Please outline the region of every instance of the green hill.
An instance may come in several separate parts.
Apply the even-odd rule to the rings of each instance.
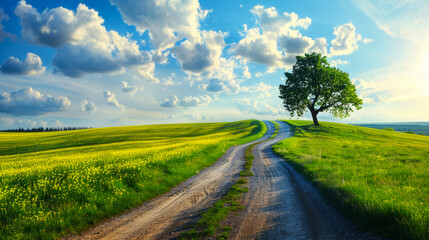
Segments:
[[[287,121],[295,131],[294,137],[282,141],[274,146],[275,153],[283,157],[308,179],[321,189],[322,193],[337,207],[351,217],[364,228],[380,233],[389,238],[402,239],[429,239],[429,137],[341,124],[323,122],[320,127],[314,127],[310,121],[292,121]]]
[[[176,124],[105,128],[60,132],[26,133],[0,133],[0,239],[50,239],[78,232],[96,222],[122,212],[160,194],[168,191],[172,187],[194,175],[201,169],[212,164],[231,146],[251,141],[259,138],[265,133],[266,127],[262,122],[254,120],[225,123]]]

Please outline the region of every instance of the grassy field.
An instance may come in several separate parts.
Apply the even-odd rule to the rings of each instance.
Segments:
[[[308,179],[321,189],[322,193],[337,207],[351,217],[364,228],[370,229],[387,237],[395,239],[412,239],[425,240],[429,239],[429,137],[341,124],[323,122],[320,127],[314,127],[310,121],[292,121],[287,121],[295,130],[294,137],[282,141],[274,146],[275,153],[283,157]]]
[[[0,238],[11,239],[50,239],[78,232],[96,222],[122,212],[162,193],[195,174],[201,169],[212,164],[231,146],[258,139],[266,130],[265,124],[255,120],[227,123],[181,124],[106,128],[59,132],[31,133],[0,133]]]

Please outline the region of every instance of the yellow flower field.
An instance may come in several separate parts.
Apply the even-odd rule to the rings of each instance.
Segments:
[[[34,133],[0,133],[0,238],[27,239],[44,238],[55,238],[80,231],[94,223],[124,211],[160,194],[195,174],[199,170],[212,164],[231,146],[254,140],[262,136],[266,128],[262,122],[253,120],[239,122],[225,123],[176,124],[106,128],[58,132]]]

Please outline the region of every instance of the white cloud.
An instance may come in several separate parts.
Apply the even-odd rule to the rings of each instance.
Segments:
[[[27,53],[26,58],[21,62],[18,58],[10,57],[2,64],[0,68],[1,72],[5,74],[28,75],[36,75],[43,74],[45,71],[46,67],[42,66],[42,61],[39,56],[33,53]]]
[[[247,65],[244,65],[243,70],[243,78],[249,78],[247,79],[251,78],[252,75],[251,74]]]
[[[187,96],[182,99],[179,103],[180,106],[184,106],[185,107],[203,105],[208,105],[211,101],[211,97],[207,95],[201,95],[197,97],[191,96]]]
[[[37,124],[37,122],[33,120],[27,120],[27,122],[26,120],[27,124],[32,125],[30,126],[35,127]]]
[[[204,87],[200,87],[203,89],[209,92],[221,92],[225,90],[226,88],[225,84],[220,80],[215,78],[216,79],[210,79],[208,84],[201,85]]]
[[[270,32],[268,33],[287,34],[291,28],[301,27],[307,29],[311,23],[311,19],[307,18],[299,19],[297,14],[293,12],[291,13],[284,12],[280,15],[274,7],[266,8],[265,10],[264,6],[257,5],[249,11],[258,16],[258,23],[261,28],[265,33]]]
[[[283,109],[273,107],[268,104],[267,103],[258,101],[258,100],[246,98],[242,98],[240,99],[233,99],[236,103],[236,107],[242,112],[246,114],[253,113],[251,114],[262,115],[276,115],[280,114],[284,112]]]
[[[48,122],[46,121],[40,121],[40,125],[45,128],[48,126]]]
[[[345,60],[338,59],[336,60],[331,60],[331,61],[330,65],[336,67],[339,65],[346,64],[350,63],[349,62]]]
[[[48,95],[43,94],[38,91],[34,90],[30,87],[8,93],[0,93],[0,112],[16,115],[42,115],[53,112],[61,111],[67,109],[71,104],[70,100],[66,97],[63,96],[55,97]]]
[[[176,97],[178,96],[173,95],[168,98],[165,99],[160,105],[164,107],[180,107],[178,106],[185,107],[194,107],[202,105],[208,105],[211,101],[212,100],[210,96],[206,95],[201,95],[197,97],[191,96],[187,96],[183,98],[180,100]]]
[[[14,121],[12,118],[7,117],[4,117],[0,118],[0,119],[2,123],[1,125],[5,126],[9,126],[13,125]]]
[[[163,84],[166,86],[170,86],[174,85],[174,82],[173,77],[177,76],[173,73],[173,74],[166,79],[163,80]]]
[[[183,70],[191,74],[198,74],[216,67],[219,66],[219,60],[223,50],[226,45],[224,41],[225,33],[212,31],[202,31],[201,42],[193,42],[189,40],[186,40],[179,45],[172,48],[172,52],[177,60],[178,60]]]
[[[121,80],[122,85],[122,89],[121,87],[122,92],[127,93],[129,93],[131,97],[132,96],[140,89],[143,90],[143,86],[139,87],[140,86],[132,86],[128,85],[128,82],[122,81]]]
[[[83,99],[81,103],[81,111],[84,112],[86,111],[87,112],[95,113],[97,110],[97,108],[93,102],[88,102],[87,100]]]
[[[106,98],[108,103],[123,112],[126,109],[125,106],[119,103],[116,98],[116,94],[114,92],[108,91],[104,91],[103,93],[105,98]]]
[[[257,77],[262,77],[263,75],[263,73],[259,72],[258,72],[254,75]]]
[[[353,52],[358,48],[358,44],[357,43],[362,40],[362,36],[356,32],[356,29],[354,25],[350,22],[351,23],[346,23],[337,27],[334,27],[334,35],[337,37],[331,41],[330,54],[331,55],[335,56],[336,55],[347,55]]]
[[[373,42],[373,39],[365,38],[363,39],[363,43],[367,44]]]
[[[261,82],[253,86],[243,87],[240,88],[240,92],[259,93],[260,93],[259,97],[269,97],[273,95],[269,92],[274,88],[272,86],[263,82]]]
[[[6,32],[3,30],[4,26],[2,24],[3,20],[9,20],[9,17],[4,13],[3,8],[0,7],[0,42],[3,42],[5,38],[9,38],[13,40],[17,39],[16,38],[16,36],[10,33]]]
[[[250,10],[256,17],[258,26],[248,29],[247,25],[244,25],[244,30],[240,33],[243,37],[239,42],[232,44],[230,51],[237,58],[246,64],[248,62],[254,62],[268,66],[267,72],[271,72],[278,68],[283,68],[288,69],[295,63],[297,55],[301,55],[311,50],[324,53],[326,52],[326,38],[324,43],[322,38],[314,40],[308,37],[300,35],[299,29],[307,29],[311,23],[311,19],[307,18],[299,18],[296,13],[278,13],[274,7],[266,8],[260,5],[258,5]]]
[[[237,43],[234,43],[230,49],[231,52],[237,57],[244,60],[245,62],[248,61],[263,64],[269,67],[283,67],[287,64],[286,58],[277,48],[277,42],[276,38],[270,37],[261,33],[259,28],[254,28],[248,29],[244,29],[246,36]]]
[[[35,44],[48,46],[59,49],[53,60],[54,70],[70,77],[81,77],[87,73],[111,73],[116,72],[125,67],[143,66],[151,61],[151,53],[144,51],[140,51],[137,42],[129,39],[129,37],[120,36],[115,30],[107,31],[103,25],[104,19],[99,16],[97,11],[90,9],[85,4],[79,4],[75,12],[61,7],[46,10],[40,13],[34,8],[23,0],[21,0],[15,10],[15,14],[21,19],[22,33],[23,37],[28,41]]]
[[[172,47],[178,41],[184,38],[194,41],[199,41],[200,37],[199,30],[199,21],[203,19],[209,12],[201,9],[198,0],[176,0],[172,1],[164,0],[149,0],[145,1],[135,0],[110,0],[113,5],[117,6],[125,22],[130,25],[134,25],[141,34],[148,30],[152,45],[156,50],[161,51]]]
[[[56,120],[55,123],[55,127],[63,127],[64,125],[64,123],[62,121],[58,120]]]
[[[164,100],[160,105],[160,106],[167,107],[176,107],[178,106],[179,98],[178,100],[177,96],[174,95],[169,97],[164,99]]]
[[[154,76],[156,75],[154,74],[155,68],[155,63],[152,62],[150,63],[136,67],[136,69],[139,75],[150,82],[156,84],[160,82],[158,78]]]
[[[306,52],[310,49],[309,48],[313,46],[315,42],[314,40],[308,37],[302,36],[283,36],[279,38],[280,46],[285,49],[287,53],[296,54],[301,54]]]
[[[328,43],[326,39],[327,38],[316,38],[315,41],[314,45],[310,48],[308,52],[315,52],[320,53],[324,56],[328,55],[327,51]]]

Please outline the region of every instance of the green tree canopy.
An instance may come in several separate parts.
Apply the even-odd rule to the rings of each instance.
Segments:
[[[319,125],[317,117],[318,113],[323,112],[331,112],[335,117],[344,118],[350,115],[350,112],[353,112],[353,108],[360,109],[362,105],[362,100],[357,96],[355,87],[350,80],[348,74],[334,67],[330,67],[325,55],[323,58],[320,54],[312,53],[296,57],[297,61],[293,67],[292,73],[285,72],[286,80],[285,84],[279,86],[280,94],[279,98],[283,99],[283,105],[293,118],[294,115],[301,116],[305,113],[306,109],[310,111],[315,125]]]

